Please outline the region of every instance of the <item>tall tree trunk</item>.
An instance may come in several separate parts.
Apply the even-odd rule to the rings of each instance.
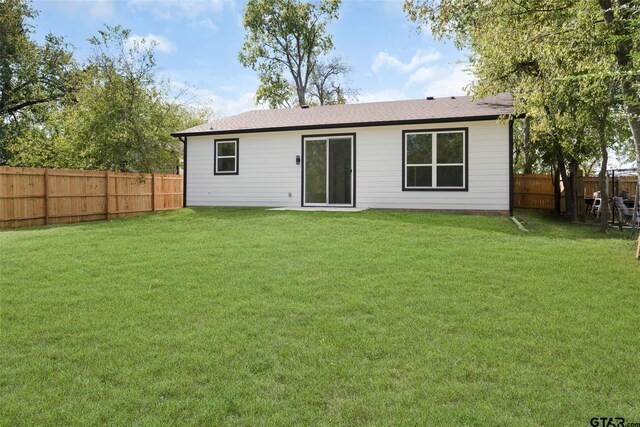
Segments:
[[[608,156],[606,136],[606,126],[609,108],[607,104],[603,110],[603,114],[600,118],[600,121],[598,129],[598,135],[601,154],[602,158],[601,167],[598,175],[598,179],[601,198],[600,213],[600,231],[606,234],[609,224],[609,216],[608,189],[606,172],[608,165]]]
[[[298,87],[297,90],[298,99],[300,107],[301,106],[306,104],[305,89],[301,87]]]
[[[559,167],[555,167],[553,171],[553,176],[554,198],[554,214],[559,216],[561,213],[561,199],[560,178]]]
[[[523,123],[523,143],[524,165],[524,173],[531,174],[533,169],[533,160],[534,158],[531,152],[530,139],[530,116],[525,116]]]
[[[562,183],[564,188],[565,202],[565,208],[566,212],[570,212],[570,201],[568,196],[568,192],[570,184],[568,179],[568,175],[566,169],[566,165],[564,159],[558,154],[558,170],[559,178]],[[560,190],[560,186],[558,182],[558,190]],[[561,198],[561,192],[560,195]]]
[[[575,185],[575,178],[577,174],[577,163],[571,161],[569,165],[569,171],[567,171],[564,162],[559,164],[559,171],[564,185],[565,199],[565,207],[568,215],[571,221],[578,221],[577,213]]]
[[[578,184],[577,179],[578,181],[579,164],[575,161],[570,161],[570,174],[569,178],[570,186],[568,198],[569,197],[571,201],[571,208],[568,212],[570,217],[572,221],[577,222],[578,220]]]

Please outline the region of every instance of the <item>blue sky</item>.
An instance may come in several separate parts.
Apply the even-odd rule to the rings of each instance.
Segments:
[[[257,108],[253,103],[258,80],[254,71],[241,66],[237,59],[245,32],[241,25],[244,3],[219,0],[182,1],[178,0],[35,0],[32,6],[41,13],[35,20],[36,38],[40,40],[49,32],[62,36],[75,47],[77,57],[81,59],[90,54],[90,48],[86,40],[97,33],[104,23],[111,25],[119,24],[132,30],[132,37],[154,40],[158,43],[156,57],[163,74],[170,79],[174,90],[185,90],[184,102],[209,106],[219,117]],[[428,32],[418,33],[402,10],[402,1],[364,1],[344,0],[340,10],[340,18],[329,26],[329,30],[334,37],[335,55],[340,55],[352,65],[351,85],[360,91],[359,102],[420,98],[427,96],[461,95],[472,77],[464,71],[464,53],[457,51],[451,43],[436,42]]]

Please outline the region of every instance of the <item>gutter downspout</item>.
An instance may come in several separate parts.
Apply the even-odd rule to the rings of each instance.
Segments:
[[[513,166],[513,149],[514,145],[513,136],[513,118],[511,118],[508,125],[509,139],[509,175],[508,179],[509,185],[509,215],[513,218],[514,210],[514,197]]]
[[[187,206],[187,136],[178,136],[178,138],[183,144],[183,208]]]

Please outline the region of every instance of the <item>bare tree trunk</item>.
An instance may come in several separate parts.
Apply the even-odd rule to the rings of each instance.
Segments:
[[[600,231],[607,234],[609,223],[609,216],[608,189],[606,173],[608,165],[608,156],[606,136],[606,125],[609,108],[610,106],[606,105],[601,116],[598,131],[599,142],[602,159],[601,167],[598,175],[599,181],[599,186],[601,198],[600,213]]]
[[[577,174],[578,165],[574,162],[570,162],[568,173],[563,161],[559,166],[559,171],[564,185],[565,197],[565,205],[567,213],[571,221],[577,221],[578,218],[577,213],[575,185],[575,178]]]
[[[553,176],[554,198],[554,212],[557,216],[561,214],[561,199],[560,178],[559,167],[555,167],[553,171]]]
[[[529,116],[525,116],[523,123],[523,143],[524,165],[524,173],[528,174],[532,173],[533,167],[533,156],[531,152],[530,139],[530,120]]]
[[[578,179],[579,165],[575,160],[570,163],[570,174],[569,178],[570,184],[570,190],[569,195],[571,202],[571,210],[568,209],[569,214],[572,221],[577,222],[579,218],[578,217],[578,208],[579,210],[578,201]]]
[[[569,203],[570,203],[567,196],[568,188],[568,181],[567,177],[566,166],[563,159],[558,162],[558,168],[559,180],[561,180],[563,184],[565,196],[565,208],[568,213],[569,210]],[[558,188],[560,191],[560,186],[558,182]],[[561,198],[561,194],[560,192],[560,196]]]
[[[301,106],[306,104],[305,89],[301,87],[297,87],[297,93],[300,107]]]

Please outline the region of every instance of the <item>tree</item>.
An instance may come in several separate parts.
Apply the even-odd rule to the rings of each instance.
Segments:
[[[614,64],[609,52],[603,48],[608,37],[602,22],[598,5],[590,0],[572,1],[531,0],[526,2],[514,2],[507,0],[495,0],[484,2],[469,2],[465,0],[406,0],[405,7],[411,20],[428,24],[436,37],[453,37],[458,47],[465,47],[471,49],[470,62],[476,78],[473,90],[477,97],[506,90],[514,94],[516,113],[526,113],[529,118],[530,134],[527,150],[533,150],[562,177],[567,197],[567,209],[574,220],[577,214],[575,187],[575,176],[580,165],[602,156],[602,165],[606,171],[606,150],[622,131],[615,114],[609,114],[616,109],[615,94],[619,86],[616,79],[611,78]],[[606,185],[603,194],[606,198]]]
[[[299,106],[308,104],[309,88],[320,57],[333,49],[332,36],[326,32],[326,27],[332,20],[337,19],[340,0],[324,0],[318,3],[308,3],[297,0],[249,0],[246,7],[243,22],[247,32],[239,57],[241,64],[257,71],[261,82],[256,95],[257,102],[266,102],[271,107],[290,106],[292,92]],[[292,85],[285,76],[286,72],[292,81]]]
[[[639,13],[640,7],[640,0],[598,0],[609,35],[607,46],[611,46],[611,53],[615,57],[620,84],[622,97],[625,110],[635,147],[636,168],[638,179],[638,185],[640,185],[640,17]]]
[[[42,118],[44,111],[42,106],[61,100],[76,88],[77,68],[68,45],[59,37],[48,34],[43,45],[39,45],[30,39],[32,28],[26,21],[35,17],[36,13],[27,2],[20,0],[0,0],[0,164],[6,164],[13,155],[9,147],[9,141],[14,139],[15,132],[20,129],[30,129],[29,125],[37,115]]]
[[[343,104],[352,99],[356,99],[358,94],[357,90],[347,87],[344,81],[346,77],[352,70],[351,66],[338,56],[326,62],[318,61],[312,74],[309,90],[309,95],[312,100],[312,104],[325,105]]]
[[[346,77],[351,72],[351,66],[338,57],[325,62],[321,60],[317,61],[310,79],[305,99],[308,105],[326,105],[343,104],[357,99],[358,90],[347,86]],[[258,89],[256,97],[257,103],[266,103],[271,109],[280,107],[291,108],[299,104],[295,85],[279,75],[265,76],[264,82]]]
[[[105,30],[99,31],[99,35],[89,40],[95,52],[88,62],[82,87],[77,94],[77,102],[65,108],[62,120],[63,132],[56,136],[72,151],[70,167],[105,170],[146,172],[175,170],[181,155],[181,145],[169,135],[172,131],[194,125],[203,119],[175,101],[168,101],[168,91],[164,85],[156,80],[153,47],[137,43],[128,49],[126,42],[130,31],[117,26],[113,27],[106,26]]]

